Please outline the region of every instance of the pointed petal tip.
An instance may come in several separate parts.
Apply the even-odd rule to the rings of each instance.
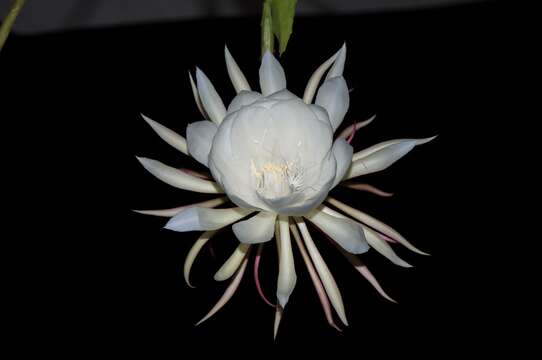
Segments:
[[[189,278],[189,274],[188,274],[184,276],[184,278],[186,285],[190,288],[196,288],[196,286],[192,285]]]
[[[416,145],[420,145],[425,144],[433,140],[439,136],[440,135],[436,135],[434,136],[422,139],[420,139],[416,141]]]
[[[148,162],[149,159],[145,157],[137,156],[134,157],[137,159],[138,163],[139,162],[145,167]]]
[[[173,218],[170,218],[167,222],[162,228],[163,229],[167,230],[176,231],[178,231],[173,228]]]
[[[130,209],[130,211],[140,214],[146,215],[150,215],[148,210],[142,210],[134,209]]]
[[[384,298],[394,304],[399,304],[398,301],[397,301],[389,296],[390,295],[386,295],[385,297],[384,295]]]
[[[144,120],[148,123],[154,122],[154,121],[144,114],[142,113],[140,113],[140,115],[143,119]]]
[[[413,268],[414,266],[401,259],[400,258],[397,262],[396,260],[396,265],[406,268]]]
[[[334,323],[332,323],[328,324],[339,332],[342,333],[343,330],[340,328]]]
[[[273,333],[273,338],[275,342],[277,337],[278,331],[282,317],[283,309],[278,305],[275,310],[275,315]]]
[[[411,247],[408,249],[418,254],[426,256],[432,256],[432,255],[417,248],[410,244]]]
[[[373,115],[369,117],[370,118],[366,120],[363,122],[367,125],[371,123],[373,121],[374,121],[377,115],[375,114],[373,114]]]
[[[205,73],[198,67],[196,65],[195,69],[196,75],[196,82],[198,86],[198,90],[201,85],[202,80],[205,80],[202,78],[206,77]]]

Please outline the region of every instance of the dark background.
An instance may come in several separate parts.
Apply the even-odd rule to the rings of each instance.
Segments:
[[[212,276],[236,245],[231,231],[214,240],[216,259],[205,249],[195,263],[192,280],[199,287],[189,290],[182,278],[182,263],[198,233],[178,234],[161,229],[166,220],[134,214],[130,209],[172,207],[208,198],[169,187],[146,173],[133,156],[138,155],[159,159],[168,164],[198,168],[194,162],[162,142],[139,116],[140,112],[183,134],[187,123],[200,120],[186,75],[197,65],[211,78],[227,104],[233,95],[222,56],[225,42],[255,89],[259,64],[259,18],[213,20],[133,26],[33,36],[12,36],[0,55],[3,124],[2,143],[7,215],[4,226],[6,291],[10,304],[4,313],[9,336],[4,347],[14,357],[40,358],[45,354],[80,356],[107,353],[124,357],[145,354],[158,358],[177,358],[197,348],[201,355],[255,357],[271,354],[286,357],[289,351],[321,354],[321,350],[333,351],[336,357],[392,357],[442,358],[452,354],[490,358],[519,351],[524,317],[513,303],[519,295],[510,269],[511,254],[507,226],[497,217],[507,211],[507,167],[513,155],[496,140],[514,146],[502,94],[507,91],[511,35],[501,18],[505,10],[493,2],[437,9],[354,16],[297,18],[289,46],[281,61],[286,71],[289,89],[300,95],[312,71],[347,41],[348,52],[345,76],[353,90],[346,125],[377,113],[377,120],[355,136],[355,150],[392,138],[439,136],[434,142],[418,147],[387,171],[360,179],[396,194],[392,199],[341,189],[335,196],[391,224],[417,246],[433,255],[427,258],[398,248],[397,252],[415,268],[401,269],[372,251],[362,257],[398,305],[383,300],[324,239],[315,234],[316,241],[342,291],[350,327],[340,334],[328,326],[300,257],[296,252],[298,283],[288,305],[276,343],[272,341],[273,311],[258,298],[249,267],[238,293],[219,313],[198,328],[193,326],[218,299],[226,285],[213,283]],[[265,247],[261,271],[265,293],[273,295],[276,278],[276,253],[273,245]]]

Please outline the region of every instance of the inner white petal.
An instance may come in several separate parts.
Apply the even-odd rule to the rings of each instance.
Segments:
[[[256,243],[260,243],[268,241],[273,237],[274,227],[276,217],[276,213],[265,212],[261,212],[247,220],[236,223],[232,227],[234,233],[240,242],[249,244]]]
[[[187,143],[188,151],[192,157],[204,165],[208,167],[208,158],[214,136],[217,130],[217,125],[209,121],[205,120],[189,124],[186,131],[187,135]]]
[[[344,139],[338,138],[334,143],[332,150],[337,165],[335,178],[332,187],[333,188],[342,180],[349,168],[352,162],[353,149],[351,145],[347,143]]]

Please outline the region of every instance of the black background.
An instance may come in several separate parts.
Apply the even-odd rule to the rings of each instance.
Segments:
[[[200,120],[186,75],[197,65],[207,73],[227,104],[234,94],[223,62],[223,47],[226,42],[251,84],[256,88],[259,63],[259,19],[252,18],[143,25],[26,37],[12,35],[0,56],[3,123],[2,142],[7,218],[2,230],[9,299],[13,300],[5,310],[12,358],[62,354],[78,357],[90,354],[128,356],[146,354],[159,358],[178,358],[197,348],[202,355],[254,357],[275,353],[285,357],[292,350],[313,354],[327,349],[342,357],[392,357],[442,358],[452,354],[492,357],[519,351],[523,320],[511,302],[518,296],[509,267],[510,255],[506,227],[496,216],[507,211],[506,165],[513,153],[496,145],[497,139],[513,144],[502,99],[507,80],[510,34],[501,19],[504,10],[492,3],[418,11],[338,17],[297,18],[288,50],[281,58],[291,91],[300,95],[311,72],[347,41],[348,52],[345,76],[352,91],[350,111],[343,125],[377,114],[375,122],[357,134],[354,145],[357,150],[387,139],[440,135],[432,143],[418,147],[387,171],[360,179],[396,194],[390,199],[339,188],[335,196],[389,223],[420,248],[432,254],[429,258],[397,249],[415,268],[401,269],[373,252],[362,256],[385,289],[400,302],[397,306],[381,298],[322,237],[315,238],[341,289],[350,325],[341,335],[327,325],[311,282],[297,253],[298,283],[286,310],[276,343],[272,340],[273,310],[258,298],[249,269],[237,294],[223,310],[198,328],[193,326],[216,301],[226,286],[214,283],[212,275],[236,245],[231,231],[214,240],[216,259],[205,249],[196,262],[192,276],[197,289],[188,289],[182,278],[182,260],[198,235],[163,231],[164,219],[137,215],[129,209],[174,207],[210,197],[169,187],[146,173],[133,156],[148,156],[173,165],[199,168],[194,162],[162,142],[139,117],[140,112],[183,134],[187,123]],[[272,245],[265,247],[261,271],[265,292],[272,295],[276,278],[276,253]]]

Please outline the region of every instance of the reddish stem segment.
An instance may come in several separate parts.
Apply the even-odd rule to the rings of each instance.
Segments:
[[[352,127],[352,130],[349,136],[346,140],[348,144],[350,144],[355,136],[357,123],[354,119],[354,123]]]
[[[342,138],[346,139],[350,136],[354,137],[353,136],[353,133],[355,133],[355,131],[360,129],[368,125],[375,119],[376,115],[371,116],[369,119],[362,122],[353,121],[355,123],[345,128],[337,137],[338,138]],[[352,140],[350,139],[349,143]]]
[[[359,273],[370,283],[381,296],[388,300],[392,302],[397,303],[394,299],[389,296],[383,289],[377,280],[373,275],[365,264],[358,257],[343,250],[340,250],[343,254],[350,262]]]
[[[214,260],[216,260],[216,255],[214,249],[214,248],[211,242],[209,242],[208,245],[208,249],[209,253],[213,259]]]
[[[393,243],[399,243],[396,240],[375,230],[375,231],[380,238],[388,242]]]
[[[381,296],[392,302],[397,303],[394,299],[389,296],[383,289],[377,280],[370,271],[367,266],[363,263],[359,257],[346,251],[331,238],[329,236],[319,229],[322,234],[341,252],[359,273],[370,283]]]
[[[259,244],[258,248],[257,249],[257,253],[255,257],[253,273],[256,286],[258,293],[265,303],[272,307],[276,307],[276,305],[270,302],[265,295],[262,289],[259,278],[259,266],[261,258],[261,254],[263,249],[263,244]]]
[[[248,252],[240,267],[237,271],[233,279],[222,296],[214,306],[200,321],[195,324],[196,326],[200,324],[208,319],[221,309],[231,298],[234,294],[238,288],[247,266],[248,258]]]
[[[322,307],[326,318],[330,326],[334,327],[337,331],[342,332],[342,330],[334,323],[330,303],[328,297],[319,276],[318,275],[304,245],[296,226],[295,223],[290,226],[293,235],[306,266],[316,291]]]

